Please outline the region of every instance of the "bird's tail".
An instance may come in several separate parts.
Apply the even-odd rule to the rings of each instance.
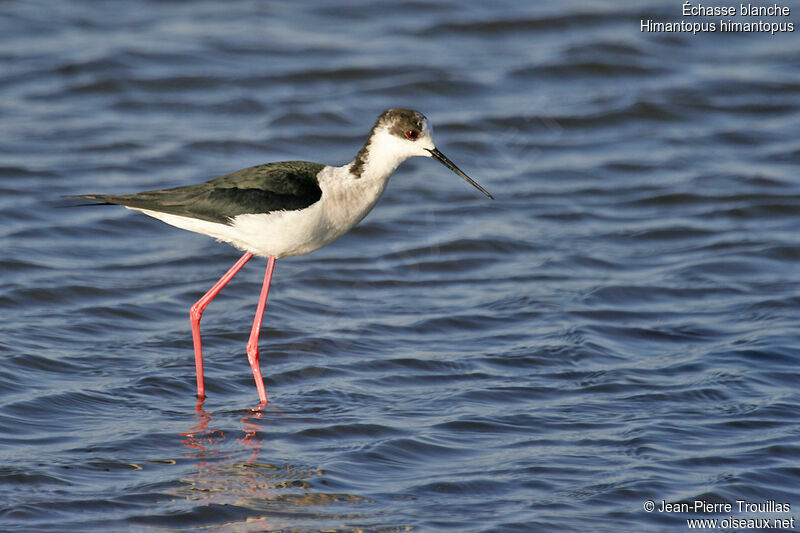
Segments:
[[[97,206],[104,205],[117,205],[120,203],[114,201],[114,196],[110,195],[93,195],[63,195],[62,198],[79,199],[93,200],[95,203],[89,203],[71,204],[63,207]]]

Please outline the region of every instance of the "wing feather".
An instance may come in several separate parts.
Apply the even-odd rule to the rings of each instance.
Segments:
[[[122,205],[133,208],[144,209],[228,224],[237,215],[252,213],[267,213],[280,210],[296,210],[308,207],[320,199],[322,193],[316,176],[325,165],[300,161],[289,161],[264,164],[240,170],[200,184],[168,189],[148,191],[127,195],[81,195],[72,197],[94,200],[102,203]]]

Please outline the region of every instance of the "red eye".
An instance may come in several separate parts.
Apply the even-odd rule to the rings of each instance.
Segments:
[[[418,138],[419,133],[415,130],[410,130],[406,132],[406,136],[410,139],[414,140]]]

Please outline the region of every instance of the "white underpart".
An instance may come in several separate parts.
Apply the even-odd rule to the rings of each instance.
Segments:
[[[430,156],[426,149],[434,149],[430,128],[426,124],[417,141],[406,140],[390,134],[386,129],[373,131],[365,164],[359,179],[352,175],[349,170],[352,163],[339,167],[326,166],[319,172],[318,182],[322,192],[320,200],[305,209],[286,211],[277,211],[265,214],[245,214],[234,217],[229,225],[143,209],[137,210],[179,228],[207,235],[259,256],[280,258],[308,253],[329,244],[349,231],[368,214],[375,205],[386,187],[389,178],[400,163],[413,156]]]

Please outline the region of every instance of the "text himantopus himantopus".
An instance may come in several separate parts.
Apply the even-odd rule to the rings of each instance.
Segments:
[[[123,195],[98,194],[74,196],[107,204],[117,204],[139,211],[177,227],[203,234],[231,244],[245,253],[190,310],[196,366],[198,398],[204,398],[203,362],[199,324],[204,309],[254,254],[267,258],[268,262],[255,317],[247,347],[247,354],[255,379],[261,406],[268,404],[259,363],[258,340],[275,261],[279,258],[309,253],[329,244],[349,231],[373,208],[386,186],[389,177],[400,163],[413,156],[431,157],[439,161],[490,198],[490,194],[455,165],[434,146],[432,130],[424,114],[408,109],[389,109],[379,116],[364,146],[350,163],[340,167],[300,161],[278,162],[254,166],[195,185]]]

